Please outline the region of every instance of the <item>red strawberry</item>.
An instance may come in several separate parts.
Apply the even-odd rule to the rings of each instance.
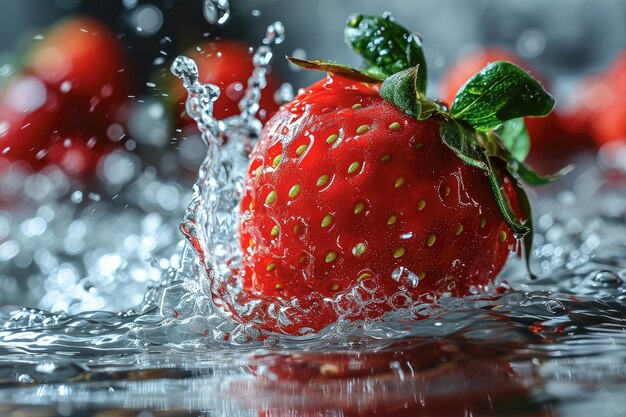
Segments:
[[[30,75],[19,75],[11,78],[0,96],[0,155],[13,161],[19,160],[28,162],[34,166],[39,166],[43,157],[40,151],[46,147],[55,125],[60,116],[63,100],[61,96],[48,88],[40,79]]]
[[[528,199],[517,182],[522,179],[532,183],[547,182],[522,163],[528,137],[519,134],[521,117],[546,115],[555,102],[530,75],[511,63],[498,62],[480,71],[460,90],[450,111],[425,97],[426,67],[420,39],[389,19],[358,15],[347,22],[346,39],[367,61],[369,70],[365,72],[336,64],[291,59],[300,66],[331,72],[328,78],[311,86],[286,105],[268,122],[250,157],[241,208],[240,236],[243,253],[243,267],[237,302],[252,307],[243,312],[231,307],[236,319],[253,321],[264,329],[292,335],[318,331],[340,318],[352,320],[382,318],[385,312],[410,307],[414,302],[429,302],[445,293],[460,296],[476,291],[492,281],[516,245],[515,236],[529,236],[530,227],[518,219],[528,216]]]
[[[444,145],[439,136],[440,120],[417,121],[380,97],[378,88],[336,76],[330,76],[309,88],[281,110],[268,123],[250,158],[251,162],[242,208],[241,241],[246,265],[245,288],[253,293],[279,296],[289,300],[302,300],[315,291],[329,298],[363,292],[363,288],[377,288],[363,296],[386,301],[369,307],[357,317],[377,317],[393,308],[408,307],[408,298],[416,300],[423,294],[449,292],[455,295],[466,295],[471,289],[488,283],[501,269],[516,241],[499,212],[483,172],[465,164]],[[338,315],[330,303],[315,311],[315,320],[308,324],[318,330],[336,320]],[[358,308],[354,298],[346,307]],[[410,279],[402,268],[413,272]]]
[[[195,49],[188,51],[187,55],[195,61],[198,67],[201,82],[214,84],[220,87],[222,93],[214,105],[214,114],[217,119],[223,119],[240,113],[238,103],[243,98],[247,85],[247,81],[254,69],[252,60],[253,54],[252,49],[240,41],[223,39],[204,42]],[[266,121],[275,113],[278,108],[273,96],[279,85],[277,79],[272,73],[267,76],[267,87],[263,90],[261,98],[259,116],[262,121]],[[177,113],[183,114],[187,92],[176,79],[173,83],[174,88],[172,94],[177,107]],[[184,116],[188,124],[195,124],[190,117]]]
[[[535,164],[548,165],[553,165],[555,157],[561,157],[586,148],[590,146],[589,137],[575,120],[579,118],[561,112],[556,111],[543,118],[528,118],[526,122],[532,141],[530,158]],[[451,67],[443,77],[440,86],[441,94],[445,102],[452,103],[456,93],[472,75],[490,63],[498,61],[509,61],[519,66],[528,67],[523,59],[514,53],[502,48],[488,47],[463,56],[455,63]],[[544,78],[539,76],[540,81]]]
[[[41,79],[53,88],[68,92],[75,98],[80,97],[84,99],[88,107],[107,107],[108,103],[121,101],[127,97],[130,83],[125,52],[114,34],[106,27],[97,21],[86,17],[73,17],[57,23],[33,49],[28,60],[28,67]]]
[[[604,73],[591,76],[583,81],[575,94],[575,100],[577,104],[577,109],[575,116],[584,123],[595,143],[600,146],[610,142],[626,142],[626,53],[622,53]]]
[[[61,166],[67,173],[75,175],[93,172],[99,158],[114,146],[108,137],[109,130],[118,119],[118,113],[128,94],[129,79],[125,67],[127,63],[121,46],[113,34],[101,24],[89,18],[72,18],[57,24],[31,51],[25,71],[11,79],[0,97],[0,150],[10,161],[25,161],[33,168],[37,169],[49,163]]]

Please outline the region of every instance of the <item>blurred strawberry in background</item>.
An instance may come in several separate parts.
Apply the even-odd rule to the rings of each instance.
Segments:
[[[15,76],[9,80],[0,96],[0,155],[13,161],[26,161],[34,165],[40,165],[43,157],[40,151],[46,147],[49,138],[61,113],[62,101],[60,94],[49,88],[37,77],[25,74]]]
[[[605,71],[588,77],[580,84],[574,94],[574,98],[577,106],[576,114],[577,118],[589,132],[595,143],[599,146],[615,142],[626,143],[626,52],[622,52],[610,65]]]
[[[574,153],[585,149],[590,146],[589,136],[577,115],[564,112],[557,102],[557,106],[554,111],[545,117],[537,118],[526,118],[526,123],[532,143],[529,156],[531,163],[538,168],[549,170],[563,163],[562,158],[566,159]],[[463,56],[449,68],[442,79],[441,86],[441,97],[447,104],[451,105],[456,93],[465,82],[475,74],[490,63],[498,61],[506,61],[511,62],[527,70],[547,88],[550,89],[544,77],[534,71],[528,63],[514,53],[506,49],[494,47],[487,47],[470,53]]]
[[[73,17],[58,23],[49,30],[42,40],[33,45],[25,60],[26,66],[22,73],[11,78],[0,95],[0,154],[9,160],[26,162],[35,170],[49,164],[56,164],[71,176],[92,173],[100,157],[114,147],[113,143],[123,137],[120,111],[130,91],[130,79],[127,68],[128,64],[123,48],[113,33],[103,25],[91,18]]]
[[[200,76],[200,82],[216,84],[223,92],[215,103],[214,114],[217,119],[223,119],[240,113],[238,103],[243,97],[247,86],[247,82],[254,69],[253,62],[254,49],[239,41],[222,39],[204,42],[197,47],[184,53],[197,63]],[[275,113],[278,108],[273,96],[279,85],[276,76],[270,73],[267,78],[267,85],[261,96],[259,113],[257,115],[262,122],[266,121]],[[173,91],[171,95],[176,103],[176,117],[183,116],[184,126],[196,125],[184,112],[187,93],[178,79],[172,79]]]
[[[33,49],[27,61],[34,74],[40,78],[49,86],[71,94],[75,97],[86,98],[94,109],[100,107],[104,104],[125,99],[129,86],[129,78],[127,72],[127,62],[124,51],[116,37],[107,27],[88,17],[74,17],[57,23]]]

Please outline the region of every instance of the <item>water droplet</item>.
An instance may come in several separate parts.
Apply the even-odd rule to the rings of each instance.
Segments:
[[[566,309],[562,302],[561,302],[557,300],[548,300],[545,304],[545,308],[550,312],[554,314],[563,313]]]
[[[274,94],[274,100],[277,104],[281,105],[286,103],[290,101],[294,98],[294,91],[292,85],[288,83],[283,83],[279,88]]]
[[[270,62],[273,56],[272,49],[267,46],[260,46],[253,57],[253,64],[258,67],[262,67],[267,66]]]
[[[80,191],[74,191],[71,195],[71,197],[70,198],[72,203],[77,204],[81,203],[83,200],[83,193]]]
[[[593,276],[593,281],[601,286],[606,287],[613,287],[618,286],[622,284],[622,280],[617,273],[610,271],[601,271],[597,273]]]
[[[268,26],[265,37],[264,36],[263,42],[265,45],[269,45],[273,44],[277,45],[282,43],[285,38],[285,29],[283,23],[279,21],[277,21],[272,24]]]
[[[392,273],[391,278],[398,282],[410,284],[413,287],[417,287],[419,283],[419,276],[411,271],[404,267],[397,267]]]
[[[17,379],[18,381],[18,382],[26,384],[34,383],[35,381],[33,377],[27,374],[20,374]]]
[[[215,25],[218,24],[224,24],[228,19],[230,15],[229,3],[228,0],[204,0],[203,12],[205,17],[209,24]]]
[[[395,21],[395,19],[391,12],[390,11],[386,11],[382,13],[382,17],[386,19],[391,21]]]

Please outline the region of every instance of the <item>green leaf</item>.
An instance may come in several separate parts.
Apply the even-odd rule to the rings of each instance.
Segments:
[[[502,175],[498,166],[493,163],[492,158],[486,153],[484,153],[484,160],[488,167],[488,180],[498,207],[505,221],[509,226],[518,240],[523,237],[531,231],[530,228],[520,222],[512,208],[504,190],[504,181]]]
[[[494,133],[501,139],[502,143],[515,159],[519,161],[524,161],[528,155],[530,148],[530,140],[528,131],[523,118],[517,118],[506,121],[494,129]]]
[[[520,117],[535,116],[546,116],[554,106],[554,100],[532,76],[522,69],[509,62],[500,61],[490,64],[473,77],[459,90],[451,107],[451,114],[456,118],[466,121],[478,131],[490,131],[506,121]]]
[[[392,75],[385,79],[381,85],[380,90],[381,97],[395,105],[401,109],[407,114],[419,120],[424,120],[440,110],[437,104],[425,97],[417,88],[417,84],[419,77],[419,66],[415,66]]]
[[[425,93],[427,80],[426,63],[423,52],[421,38],[416,34],[411,34],[408,30],[387,18],[372,16],[356,15],[349,18],[344,32],[346,42],[371,66],[377,67],[379,72],[388,76],[409,68],[419,65],[420,69],[417,85],[420,92]]]
[[[442,122],[440,129],[440,135],[443,142],[464,162],[469,165],[488,171],[490,169],[484,161],[484,151],[478,143],[474,131],[464,126],[460,122],[453,120]]]
[[[419,65],[420,71],[417,75],[416,82],[416,90],[424,95],[426,94],[427,84],[427,66],[422,45],[422,39],[420,35],[416,33],[411,33],[407,39],[408,44],[406,50],[407,58],[407,62],[410,67],[415,67]]]
[[[513,175],[517,177],[527,184],[532,185],[545,185],[560,179],[562,177],[573,170],[574,166],[570,165],[565,167],[556,173],[551,175],[540,175],[529,166],[522,162],[511,158],[508,162],[508,169],[511,173]]]
[[[306,60],[293,57],[287,56],[288,60],[295,65],[305,69],[316,70],[322,71],[346,77],[360,82],[373,83],[380,83],[385,77],[372,73],[368,73],[340,64],[316,60]]]

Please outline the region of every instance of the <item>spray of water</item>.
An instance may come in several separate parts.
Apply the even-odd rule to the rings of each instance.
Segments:
[[[273,54],[272,45],[280,44],[284,39],[284,27],[281,22],[275,22],[268,27],[262,43],[252,57],[254,69],[248,81],[245,93],[239,104],[240,114],[218,121],[213,115],[213,104],[221,92],[216,85],[200,83],[197,67],[191,58],[180,56],[176,58],[171,67],[172,73],[181,79],[188,93],[186,104],[187,112],[197,123],[208,149],[206,159],[200,168],[198,178],[193,190],[193,199],[186,212],[181,228],[189,243],[183,258],[188,260],[180,271],[181,276],[201,278],[200,285],[212,302],[204,302],[200,312],[197,305],[189,313],[210,316],[218,313],[224,304],[236,305],[234,297],[239,287],[236,268],[241,262],[241,252],[236,238],[239,206],[243,188],[243,178],[248,162],[248,154],[261,133],[263,125],[257,116],[262,91],[266,86],[266,80]],[[245,326],[241,328],[249,337],[251,329]],[[255,306],[239,306],[247,311]],[[227,333],[234,333],[232,328]]]

